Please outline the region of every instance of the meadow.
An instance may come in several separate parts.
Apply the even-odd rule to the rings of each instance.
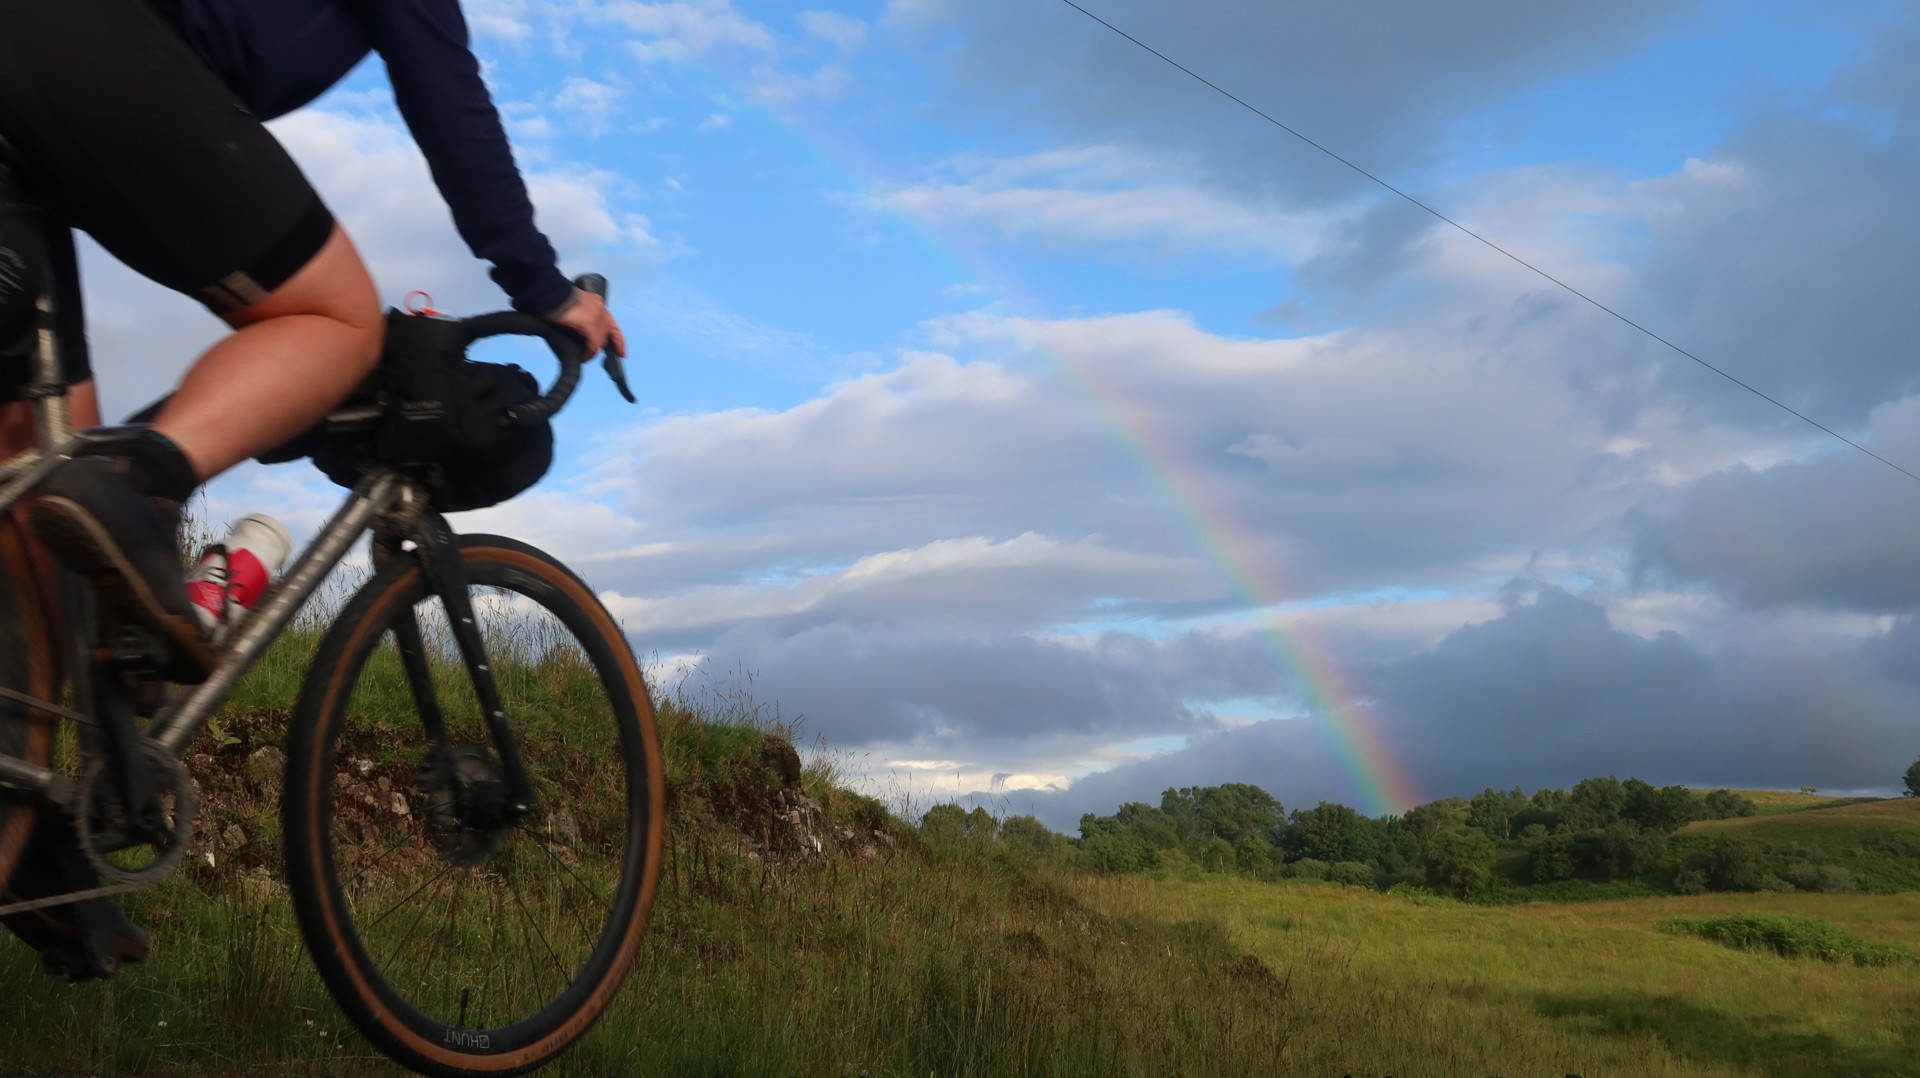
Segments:
[[[830,752],[800,760],[784,731],[748,700],[676,698],[660,708],[671,804],[662,892],[639,963],[616,1005],[584,1042],[547,1073],[567,1075],[810,1075],[1441,1076],[1920,1076],[1920,962],[1920,894],[1711,893],[1575,903],[1467,904],[1420,891],[1182,872],[1095,874],[1077,868],[1065,839],[953,809],[910,822],[841,784]],[[191,754],[204,796],[201,844],[172,880],[125,903],[156,940],[153,959],[106,983],[67,986],[45,979],[27,948],[0,941],[0,1075],[384,1075],[399,1072],[345,1027],[306,958],[281,884],[269,762],[287,723],[286,700],[313,639],[297,632],[256,672]],[[1691,823],[1681,834],[1775,827],[1826,850],[1905,849],[1920,818],[1904,801],[1809,809],[1787,814]],[[1810,919],[1890,961],[1874,966],[1734,948],[1673,925],[1746,916]],[[525,651],[526,691],[572,692],[552,648]],[[368,724],[405,721],[378,685],[367,694]]]

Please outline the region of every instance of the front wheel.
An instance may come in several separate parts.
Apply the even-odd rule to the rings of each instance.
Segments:
[[[366,1037],[395,1060],[422,1073],[508,1075],[539,1067],[569,1047],[604,1013],[634,962],[658,881],[664,817],[664,782],[652,707],[631,649],[604,607],[578,577],[535,548],[497,536],[463,536],[460,550],[487,656],[535,796],[532,812],[517,819],[500,811],[506,775],[440,602],[413,556],[399,555],[354,596],[324,639],[304,685],[290,740],[282,810],[288,881],[302,933],[331,996]]]

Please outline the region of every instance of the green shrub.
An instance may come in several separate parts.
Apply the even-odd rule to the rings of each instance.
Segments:
[[[1656,926],[1662,931],[1693,935],[1737,949],[1770,952],[1789,958],[1816,958],[1831,962],[1849,961],[1862,966],[1883,966],[1920,961],[1920,955],[1896,946],[1870,943],[1836,926],[1807,917],[1789,916],[1743,915],[1712,919],[1671,919]]]
[[[1766,889],[1761,883],[1767,876],[1763,869],[1760,850],[1754,844],[1732,836],[1721,835],[1713,838],[1702,847],[1689,854],[1684,861],[1683,869],[1698,874],[1704,881],[1706,889],[1720,891],[1749,891]]]
[[[1344,885],[1373,887],[1376,883],[1377,875],[1372,865],[1362,862],[1343,861],[1334,863],[1329,869],[1327,877],[1330,881]]]
[[[1527,862],[1527,878],[1535,883],[1549,883],[1573,878],[1578,873],[1574,853],[1574,839],[1564,835],[1550,837],[1535,842],[1529,847]]]
[[[1836,893],[1853,891],[1857,888],[1852,873],[1840,866],[1806,861],[1796,861],[1787,865],[1780,874],[1799,891]]]
[[[1283,878],[1324,880],[1328,878],[1329,863],[1309,858],[1303,858],[1298,860],[1289,862],[1282,866],[1280,874]]]

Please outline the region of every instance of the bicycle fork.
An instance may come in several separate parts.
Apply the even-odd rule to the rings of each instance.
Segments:
[[[418,514],[411,529],[418,560],[432,592],[441,600],[453,635],[467,669],[502,769],[508,796],[504,805],[470,805],[480,818],[468,818],[467,823],[492,829],[514,826],[533,812],[535,800],[522,756],[508,720],[476,617],[458,541],[442,516],[430,511]],[[456,790],[452,749],[445,721],[434,692],[427,656],[416,616],[410,608],[401,612],[394,629],[409,685],[432,748],[428,766],[439,772],[434,780]],[[398,553],[399,538],[388,534],[379,541],[388,557]]]

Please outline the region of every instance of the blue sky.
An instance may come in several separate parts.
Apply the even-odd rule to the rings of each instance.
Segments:
[[[881,791],[925,798],[981,793],[1059,826],[1178,784],[1256,781],[1293,807],[1327,797],[1383,812],[1385,762],[1335,751],[1364,722],[1421,799],[1612,772],[1665,782],[1886,790],[1920,748],[1920,677],[1909,669],[1920,564],[1900,537],[1920,522],[1920,487],[1809,430],[1405,204],[1062,4],[909,0],[839,5],[472,0],[474,40],[563,269],[608,274],[642,407],[621,403],[596,375],[562,419],[561,466],[536,494],[463,523],[543,542],[582,567],[670,690],[705,692],[742,680]],[[1360,165],[1635,319],[1909,466],[1920,465],[1911,292],[1920,228],[1907,199],[1920,172],[1914,5],[1771,3],[1185,5],[1111,0],[1088,7]],[[372,60],[327,98],[273,125],[358,241],[389,300],[422,287],[446,310],[477,313],[503,301],[457,240]],[[91,251],[88,272],[108,406],[129,409],[165,387],[218,326]],[[294,466],[240,469],[211,488],[215,515],[268,509],[309,530],[325,513],[325,482]],[[1316,706],[1323,683],[1343,685],[1344,712]]]

